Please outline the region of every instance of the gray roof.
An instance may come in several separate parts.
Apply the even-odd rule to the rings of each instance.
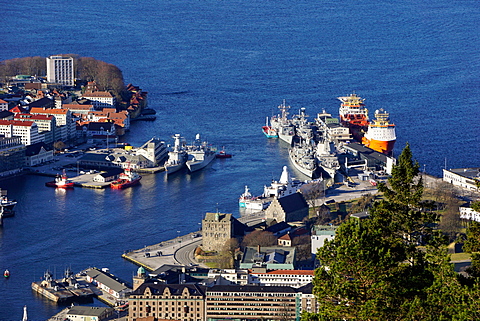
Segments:
[[[480,179],[480,168],[460,168],[456,169],[450,169],[449,171],[456,174],[467,178],[474,179]]]
[[[97,269],[91,269],[87,271],[87,275],[91,277],[100,283],[104,284],[111,289],[119,293],[126,290],[130,289],[126,284],[126,282],[112,275],[107,274]]]
[[[242,263],[253,263],[257,262],[286,264],[292,264],[294,259],[295,247],[261,247],[259,253],[257,247],[246,247]]]
[[[308,208],[309,206],[302,194],[297,192],[287,196],[279,198],[278,201],[285,212],[286,213],[290,213],[296,211],[300,209]]]
[[[99,317],[103,315],[107,312],[113,311],[113,309],[112,308],[102,307],[98,307],[78,306],[72,306],[67,313],[67,314],[71,315],[86,316],[94,316]]]

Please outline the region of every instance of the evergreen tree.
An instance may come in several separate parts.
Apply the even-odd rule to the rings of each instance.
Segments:
[[[351,218],[339,227],[334,239],[325,243],[318,251],[317,256],[322,266],[315,271],[314,292],[319,304],[319,314],[303,313],[302,320],[330,320],[345,319],[370,320],[469,320],[478,315],[478,304],[472,301],[478,297],[478,283],[474,283],[471,288],[461,284],[457,275],[454,271],[445,250],[446,238],[433,228],[439,217],[432,211],[433,203],[422,200],[423,183],[419,173],[418,163],[413,161],[411,151],[407,144],[392,171],[392,175],[387,184],[379,184],[379,189],[384,195],[384,200],[375,203],[370,212],[370,218],[361,221]]]

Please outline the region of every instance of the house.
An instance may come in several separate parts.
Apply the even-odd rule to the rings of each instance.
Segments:
[[[281,246],[288,246],[288,247],[293,245],[293,240],[299,236],[308,235],[309,233],[307,229],[303,227],[301,227],[291,231],[290,231],[285,234],[279,238],[278,239],[278,245]]]
[[[54,153],[53,149],[49,148],[44,142],[40,142],[27,146],[25,152],[26,160],[26,166],[33,166],[41,164],[50,161],[54,160]]]
[[[109,319],[113,315],[115,310],[113,308],[101,307],[79,306],[72,305],[66,313],[66,318],[71,321],[82,321],[86,320],[97,321],[101,321]]]
[[[297,192],[287,196],[279,198],[274,198],[271,203],[265,211],[265,216],[266,220],[276,220],[278,223],[283,221],[288,222],[301,221],[304,217],[308,216],[309,206],[302,194]]]
[[[21,137],[16,136],[12,137],[5,137],[0,135],[0,177],[6,176],[14,174],[19,173],[25,165],[25,151],[26,147],[21,141]]]

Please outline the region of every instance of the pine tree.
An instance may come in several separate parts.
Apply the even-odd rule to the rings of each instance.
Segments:
[[[445,239],[433,229],[439,217],[432,211],[433,203],[422,200],[423,190],[423,182],[419,174],[419,164],[413,161],[410,148],[407,144],[392,171],[392,175],[387,184],[379,184],[379,190],[384,194],[384,200],[375,203],[370,212],[370,219],[359,221],[351,218],[338,229],[335,238],[319,249],[317,256],[322,266],[316,270],[314,281],[314,292],[320,305],[319,314],[303,314],[303,320],[321,320],[344,319],[369,320],[402,320],[411,316],[420,316],[423,312],[428,313],[436,304],[438,297],[429,297],[437,285],[446,283],[440,276],[447,275],[448,281],[457,282],[451,266],[445,265],[447,273],[439,274],[437,257],[424,248],[440,248]],[[431,298],[432,304],[422,304]]]

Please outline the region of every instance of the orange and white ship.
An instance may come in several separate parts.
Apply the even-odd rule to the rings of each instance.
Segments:
[[[349,128],[352,135],[356,140],[360,142],[362,138],[364,131],[366,131],[369,124],[368,117],[368,110],[364,104],[364,99],[360,97],[354,93],[344,97],[337,97],[341,102],[339,112],[340,120],[342,125]]]
[[[396,139],[395,125],[390,123],[389,118],[389,113],[381,109],[375,111],[375,119],[369,125],[367,131],[362,139],[362,144],[376,151],[389,155],[391,154],[395,143]]]

